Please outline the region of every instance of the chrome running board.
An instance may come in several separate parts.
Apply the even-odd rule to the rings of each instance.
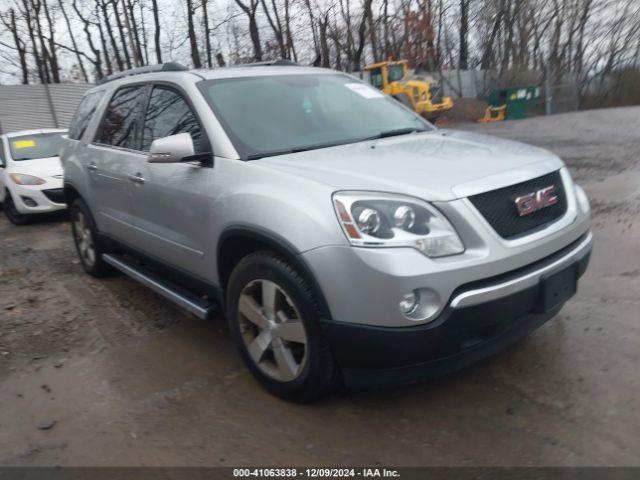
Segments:
[[[104,254],[102,257],[105,262],[120,271],[171,301],[202,319],[207,319],[211,317],[217,309],[215,304],[209,300],[201,298],[182,287],[173,283],[157,274],[146,269],[142,266],[131,260],[121,255],[111,254]]]

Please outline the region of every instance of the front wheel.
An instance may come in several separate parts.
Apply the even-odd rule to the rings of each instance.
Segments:
[[[25,225],[29,223],[31,219],[29,215],[23,214],[18,211],[12,198],[11,194],[7,190],[4,201],[3,209],[8,220],[13,224],[18,226]]]
[[[301,402],[307,402],[318,398],[332,386],[335,376],[333,359],[328,345],[324,338],[319,324],[320,316],[317,305],[309,285],[301,275],[283,259],[270,252],[259,252],[250,255],[241,260],[234,270],[229,281],[227,300],[227,316],[231,334],[246,365],[259,382],[270,392],[286,399]]]

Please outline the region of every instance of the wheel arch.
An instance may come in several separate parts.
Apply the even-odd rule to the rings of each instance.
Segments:
[[[66,204],[69,206],[73,203],[74,200],[78,198],[82,198],[81,194],[75,186],[69,182],[65,182],[63,186],[63,191]]]
[[[228,281],[232,271],[241,259],[254,252],[261,250],[270,250],[281,256],[293,266],[309,283],[323,318],[330,319],[331,315],[323,293],[310,268],[294,245],[284,238],[276,233],[251,226],[233,226],[224,230],[219,238],[216,256],[219,285],[222,290],[226,291]]]

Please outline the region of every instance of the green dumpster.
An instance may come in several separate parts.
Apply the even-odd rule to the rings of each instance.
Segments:
[[[523,87],[513,87],[502,89],[496,89],[491,92],[488,99],[489,105],[496,106],[506,105],[505,119],[521,119],[527,117],[530,109],[536,105],[540,97],[540,88],[537,86],[527,86]]]

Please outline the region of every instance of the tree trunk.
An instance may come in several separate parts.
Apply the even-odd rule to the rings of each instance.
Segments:
[[[99,14],[99,7],[96,2],[95,10],[95,14],[97,19],[96,26],[97,26],[103,53],[105,64],[109,75],[113,73],[113,69],[109,53],[107,42],[104,33],[102,25]]]
[[[320,37],[321,66],[324,68],[330,68],[331,64],[330,59],[330,50],[327,35],[327,31],[329,20],[327,12],[322,20],[319,21]]]
[[[54,24],[51,15],[49,11],[47,0],[42,0],[43,5],[49,31],[49,36],[48,40],[52,75],[53,83],[60,83],[60,70],[57,55],[55,41],[55,37]]]
[[[199,52],[198,48],[197,41],[193,19],[194,12],[193,5],[193,0],[187,0],[187,9],[188,31],[188,36],[190,44],[190,48],[192,61],[194,68],[201,68],[202,66]]]
[[[501,7],[495,18],[491,32],[488,40],[485,46],[481,61],[481,66],[479,67],[483,70],[489,69],[491,65],[491,61],[493,54],[495,39],[500,28],[501,21],[504,14],[504,9]]]
[[[139,66],[143,65],[142,51],[139,36],[137,24],[134,12],[134,7],[130,0],[123,0],[123,11],[125,19],[125,23],[128,31],[129,42],[133,51],[134,65]]]
[[[144,64],[149,65],[149,52],[148,48],[147,35],[146,22],[144,17],[144,13],[143,4],[139,2],[140,17],[140,21],[142,38],[142,42],[144,54]]]
[[[27,62],[27,56],[26,45],[21,39],[17,24],[15,12],[14,8],[10,8],[9,13],[9,20],[6,20],[0,13],[0,20],[11,33],[18,55],[22,76],[22,84],[29,84],[29,74]]]
[[[115,57],[119,72],[120,71],[124,70],[124,64],[121,56],[119,50],[115,37],[111,23],[110,23],[107,6],[107,0],[100,0],[100,7],[102,12],[106,30],[112,47],[114,57]],[[108,55],[105,48],[105,57],[108,57]]]
[[[283,35],[282,26],[279,16],[278,11],[278,7],[276,4],[275,0],[271,0],[274,12],[273,13],[273,17],[265,1],[266,0],[260,0],[268,22],[272,29],[276,38],[281,58],[288,58]]]
[[[162,58],[160,42],[161,29],[159,20],[159,16],[158,5],[157,0],[152,0],[152,9],[154,21],[155,28],[154,39],[155,49],[157,62],[160,64],[162,63]]]
[[[202,0],[203,19],[205,35],[205,44],[207,64],[208,69],[213,67],[212,60],[212,52],[210,34],[211,34],[209,25],[208,8],[208,0]]]
[[[364,0],[363,12],[358,31],[358,46],[353,57],[352,66],[351,64],[352,71],[357,71],[360,69],[362,56],[364,50],[366,39],[366,22],[367,18],[371,15],[372,0]]]
[[[468,70],[468,29],[469,27],[468,22],[469,6],[470,0],[460,0],[460,35],[459,58],[459,69],[464,70]]]
[[[41,6],[40,0],[32,0],[32,4],[34,9],[33,15],[37,32],[37,37],[40,45],[40,49],[42,56],[43,70],[46,83],[52,83],[52,77],[50,69],[51,65],[51,59],[46,44],[41,22],[40,17]]]
[[[86,84],[89,82],[89,78],[87,74],[86,69],[83,62],[79,52],[77,42],[74,34],[73,34],[69,18],[67,13],[64,7],[64,0],[59,0],[59,6],[66,24],[68,30],[70,34],[71,43],[73,48],[76,52],[76,58],[84,80]]]
[[[89,47],[93,53],[94,57],[93,63],[95,68],[97,80],[101,79],[103,75],[101,57],[101,53],[95,46],[92,39],[90,28],[90,24],[89,20],[83,17],[77,5],[76,0],[73,0],[72,6],[77,15],[83,24],[83,28]],[[107,58],[108,56],[107,52],[105,51],[104,57]]]
[[[259,4],[259,0],[249,0],[250,2],[248,5],[242,2],[242,0],[235,0],[236,3],[248,17],[249,23],[249,30],[254,52],[254,61],[262,61],[263,54],[260,39],[259,30],[256,18],[257,8]]]
[[[130,69],[132,68],[131,58],[127,44],[126,36],[124,31],[124,27],[118,7],[118,0],[110,0],[115,14],[116,25],[118,29],[123,53],[127,68]],[[125,16],[126,14],[126,10],[124,10]]]

